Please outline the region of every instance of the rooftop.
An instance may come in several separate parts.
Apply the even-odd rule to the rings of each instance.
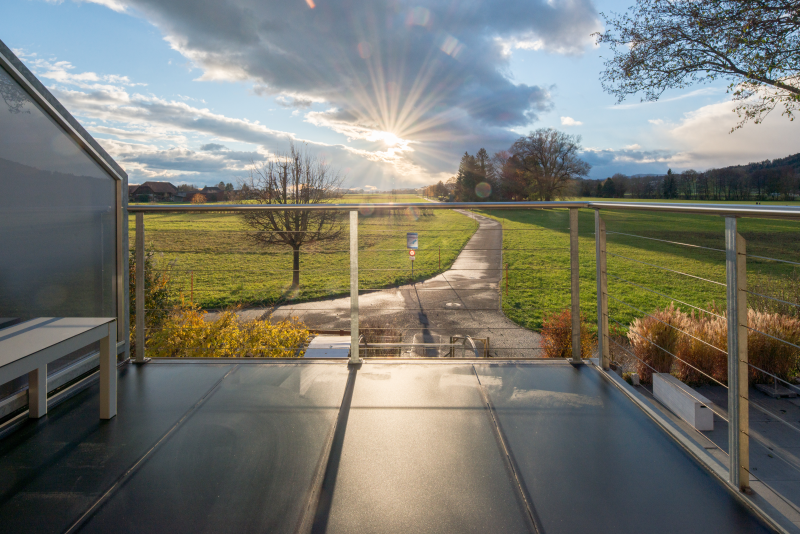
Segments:
[[[764,532],[769,531],[724,484],[703,468],[627,396],[624,386],[593,366],[541,361],[367,361],[359,369],[340,361],[238,361],[168,360],[120,367],[118,416],[108,421],[97,420],[97,384],[65,400],[40,420],[29,420],[0,442],[0,522],[10,532],[350,532],[359,531],[402,532]]]

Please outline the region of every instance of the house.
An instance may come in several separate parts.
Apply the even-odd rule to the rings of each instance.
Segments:
[[[148,186],[143,184],[139,185],[129,186],[129,202],[149,202],[153,201],[154,197],[154,191]]]
[[[178,191],[174,185],[168,182],[152,181],[147,181],[139,187],[149,187],[152,192],[152,199],[158,201],[172,201],[175,195]]]
[[[205,186],[200,192],[205,196],[208,201],[219,201],[224,200],[226,196],[226,192],[222,189],[218,187],[214,186]]]
[[[128,187],[129,202],[137,202],[168,201],[173,201],[175,196],[178,192],[177,188],[172,184],[168,182],[147,181],[140,185],[132,185]]]

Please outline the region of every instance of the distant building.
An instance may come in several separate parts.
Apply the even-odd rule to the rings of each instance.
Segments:
[[[128,187],[129,201],[140,201],[147,197],[145,201],[173,201],[178,192],[177,188],[172,184],[168,182],[148,181],[140,185],[133,185]]]
[[[215,186],[205,186],[200,192],[205,196],[208,201],[220,201],[225,199],[226,193],[223,189]]]

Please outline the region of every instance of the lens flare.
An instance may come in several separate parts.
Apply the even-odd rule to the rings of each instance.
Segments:
[[[440,46],[440,50],[446,54],[452,57],[457,59],[464,47],[464,46],[458,39],[451,35],[447,34],[442,40]]]
[[[415,221],[419,219],[420,215],[420,210],[415,207],[411,207],[407,209],[407,215],[412,219]]]
[[[487,198],[491,195],[492,189],[490,184],[486,182],[481,182],[475,186],[475,192],[478,197],[482,199]]]
[[[374,208],[371,206],[367,206],[359,208],[359,211],[360,215],[367,217],[371,216],[374,212]]]
[[[408,26],[412,26],[416,25],[428,28],[431,22],[431,14],[429,9],[422,7],[415,7],[410,10],[406,19],[406,23]]]
[[[368,59],[372,54],[372,48],[370,44],[366,42],[360,42],[357,46],[359,54],[362,59]]]

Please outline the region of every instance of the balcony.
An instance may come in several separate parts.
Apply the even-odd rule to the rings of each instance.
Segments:
[[[592,366],[540,361],[510,362],[367,362],[358,369],[341,362],[202,362],[192,361],[157,362],[120,368],[118,416],[107,423],[96,420],[96,385],[53,408],[45,421],[29,422],[0,442],[0,464],[4,477],[0,516],[8,532],[268,531],[273,532],[434,531],[445,532],[765,532],[770,530],[712,474],[698,464],[687,445],[675,441],[608,376]]]
[[[22,193],[0,205],[3,273],[0,295],[3,314],[22,321],[45,316],[115,317],[119,335],[102,348],[85,346],[50,367],[46,417],[29,418],[28,401],[34,393],[23,379],[2,385],[0,436],[0,524],[8,532],[357,532],[800,532],[800,464],[796,446],[800,409],[795,401],[748,384],[750,375],[790,393],[800,388],[787,377],[764,368],[750,334],[800,349],[796,344],[747,323],[748,299],[766,299],[796,307],[780,295],[759,293],[746,284],[749,276],[787,275],[800,261],[792,245],[800,210],[790,207],[592,202],[438,204],[429,203],[290,205],[125,205],[126,175],[65,110],[44,97],[31,74],[0,49],[1,74],[19,86],[21,103],[32,112],[0,122],[4,140],[33,120],[49,144],[9,153],[8,173],[20,182]],[[147,247],[160,258],[149,270],[169,273],[182,303],[211,310],[202,324],[212,321],[232,302],[248,304],[233,311],[238,320],[300,318],[312,335],[300,342],[254,347],[205,343],[160,347],[152,316],[172,310],[146,305]],[[239,218],[246,212],[300,213],[323,209],[342,215],[344,230],[340,240],[303,252],[301,287],[290,287],[296,270],[285,252],[245,246]],[[689,388],[688,399],[713,412],[714,430],[696,430],[647,385],[637,385],[631,373],[705,374],[705,385]],[[652,336],[637,342],[636,319],[655,321],[674,337],[695,339],[722,364],[704,371]],[[674,301],[728,327],[724,343],[708,340],[656,314]],[[97,360],[115,352],[117,356],[116,416],[98,421],[97,406],[102,399]],[[335,334],[345,338],[346,357],[309,358],[310,342]],[[41,168],[21,161],[49,147],[56,132],[75,145]],[[127,262],[129,217],[133,233],[134,349],[131,353]],[[38,185],[75,179],[92,194],[52,195]],[[571,350],[551,358],[542,335],[571,340]],[[597,331],[597,347],[582,348],[583,331]],[[416,233],[420,244],[411,263],[406,233]],[[54,174],[69,162],[75,173]],[[703,287],[684,296],[687,283]],[[643,359],[650,348],[662,359]],[[567,323],[551,323],[564,310]]]

